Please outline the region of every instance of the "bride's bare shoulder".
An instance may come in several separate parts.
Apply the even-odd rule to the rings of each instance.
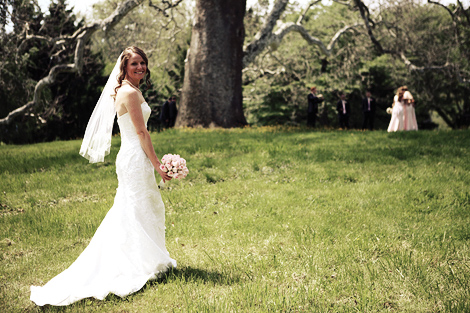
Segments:
[[[135,89],[128,85],[123,85],[117,90],[116,97],[116,102],[122,102],[120,101],[126,102],[139,99],[139,92]]]

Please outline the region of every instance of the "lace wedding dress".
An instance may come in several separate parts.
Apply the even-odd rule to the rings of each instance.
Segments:
[[[139,139],[129,114],[127,113],[117,118],[121,134],[121,147],[116,160],[116,169],[119,183],[113,206],[107,214],[87,247],[71,266],[51,280],[43,287],[31,286],[31,300],[40,306],[48,304],[57,306],[66,305],[85,298],[92,297],[102,300],[110,293],[123,297],[137,291],[143,287],[148,280],[154,279],[161,273],[172,267],[176,267],[176,261],[171,259],[165,245],[165,208],[155,180],[154,168],[141,147]],[[141,106],[145,121],[149,118],[151,110],[145,101]]]

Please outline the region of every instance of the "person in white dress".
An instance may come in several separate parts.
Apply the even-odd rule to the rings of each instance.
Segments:
[[[149,79],[148,59],[144,52],[136,47],[128,47],[121,54],[90,119],[81,148],[80,154],[94,163],[103,161],[110,148],[112,127],[117,112],[121,138],[121,147],[116,159],[116,170],[118,178],[118,186],[113,206],[109,211],[86,248],[72,265],[43,286],[31,286],[31,300],[39,306],[47,305],[62,306],[90,297],[102,300],[110,293],[123,297],[141,289],[148,280],[154,279],[171,268],[176,267],[176,261],[171,258],[165,246],[165,208],[155,180],[155,169],[164,181],[172,179],[159,168],[160,163],[155,153],[146,124],[151,111],[138,88],[140,83]]]
[[[401,86],[399,89],[398,87],[397,93],[394,97],[393,103],[392,106],[393,107],[391,120],[387,130],[389,132],[393,132],[405,130],[404,115],[404,108],[405,104],[403,98],[404,92]]]
[[[414,99],[412,95],[408,90],[407,86],[402,86],[404,103],[404,130],[410,131],[413,130],[418,130],[418,127],[415,112],[415,103]]]

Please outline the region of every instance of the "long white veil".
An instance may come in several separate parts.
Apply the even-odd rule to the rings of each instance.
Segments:
[[[113,95],[115,94],[114,89],[118,84],[117,76],[119,75],[120,69],[121,53],[111,73],[99,99],[94,109],[87,126],[80,150],[80,154],[92,163],[103,162],[105,156],[109,154],[111,145],[112,131],[116,112]]]

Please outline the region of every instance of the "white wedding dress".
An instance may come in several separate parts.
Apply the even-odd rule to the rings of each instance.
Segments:
[[[110,293],[123,297],[137,291],[143,287],[148,280],[155,279],[161,273],[176,266],[176,261],[171,259],[165,245],[165,208],[155,180],[154,168],[142,148],[130,115],[126,113],[118,118],[118,122],[121,133],[121,147],[116,160],[116,169],[119,183],[113,206],[109,211],[86,248],[73,264],[42,287],[31,286],[31,300],[41,306],[48,304],[57,306],[66,305],[85,298],[92,297],[102,300]],[[149,118],[151,110],[145,101],[141,106],[145,121]]]
[[[391,119],[390,123],[387,130],[389,132],[393,132],[405,130],[405,122],[404,117],[405,111],[405,106],[403,102],[402,101],[398,101],[398,98],[395,94],[394,98],[394,102]]]

